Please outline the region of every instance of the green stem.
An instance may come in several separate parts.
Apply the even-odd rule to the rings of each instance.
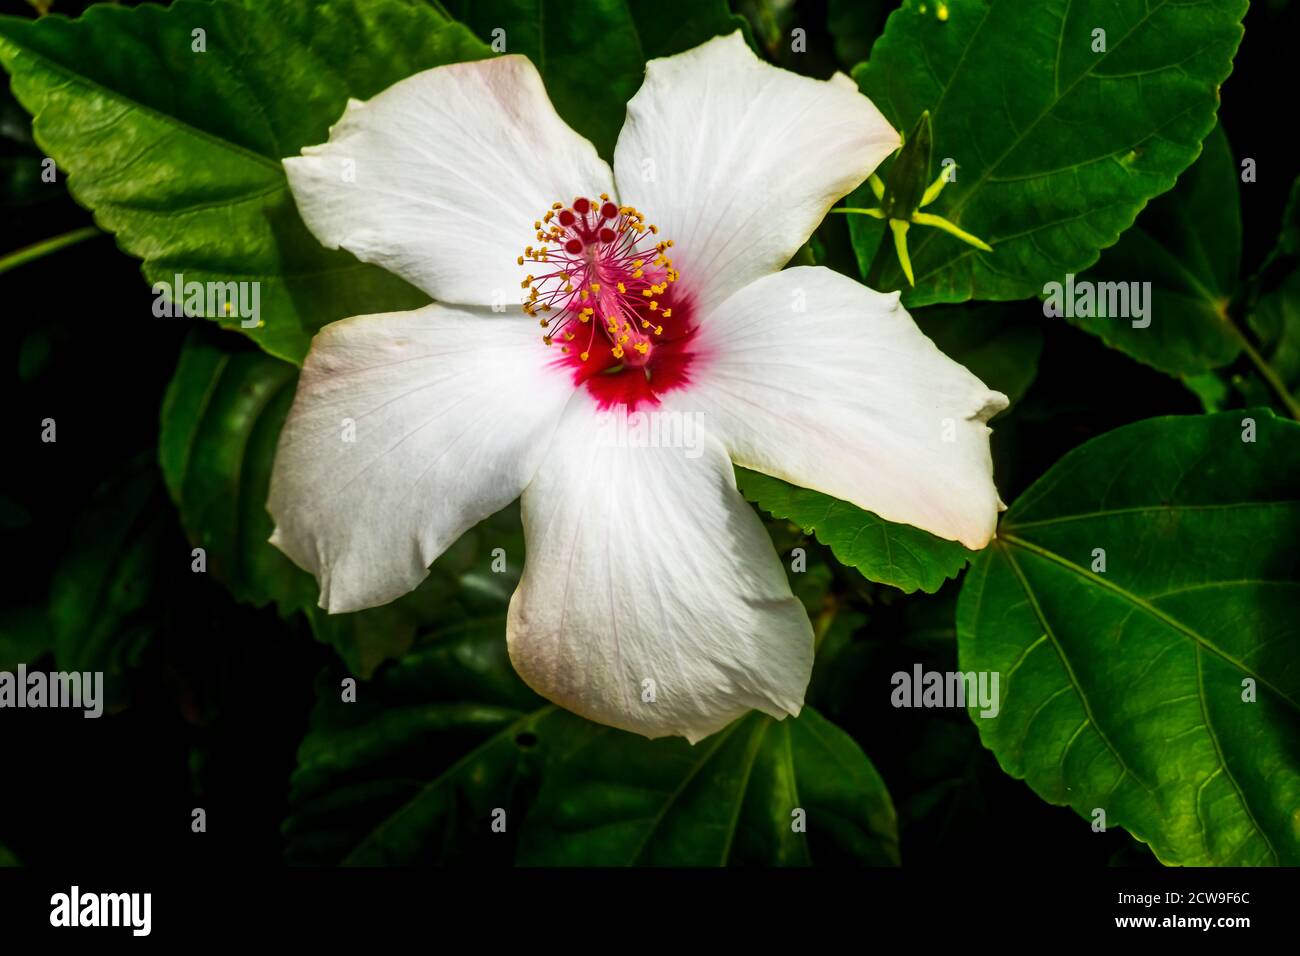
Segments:
[[[102,234],[96,226],[88,226],[44,240],[0,257],[0,274],[59,251],[65,248]]]
[[[1291,417],[1300,422],[1300,404],[1291,394],[1286,385],[1271,366],[1251,343],[1247,337],[1238,327],[1235,322],[1229,321],[1229,326],[1237,337],[1243,350],[1254,366],[1259,374],[1269,385],[1286,408]]]

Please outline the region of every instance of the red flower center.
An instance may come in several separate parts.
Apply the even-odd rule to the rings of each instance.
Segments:
[[[680,277],[668,254],[673,241],[658,239],[658,229],[633,207],[615,205],[605,193],[597,200],[578,197],[567,207],[557,201],[534,226],[540,246],[527,246],[517,264],[530,260],[538,265],[537,275],[529,274],[520,285],[530,291],[522,310],[540,320],[545,345],[559,348],[554,364],[571,370],[576,385],[585,385],[603,407],[622,404],[633,410],[640,404],[658,405],[660,393],[688,384],[689,344],[695,330],[692,303],[677,284]]]

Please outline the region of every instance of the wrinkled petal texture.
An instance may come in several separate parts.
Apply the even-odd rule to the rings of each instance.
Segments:
[[[552,107],[536,69],[525,57],[515,55],[430,69],[398,83],[366,102],[351,101],[325,144],[304,149],[302,156],[283,161],[299,211],[312,232],[329,248],[341,248],[396,273],[440,301],[474,305],[518,304],[522,271],[515,262],[525,245],[536,242],[533,224],[556,201],[571,202],[575,196],[612,191],[612,173],[591,144],[565,124]]]
[[[697,741],[754,708],[778,717],[799,712],[811,670],[814,643],[807,614],[795,598],[762,523],[736,490],[733,468],[720,443],[703,431],[686,438],[694,447],[632,447],[582,392],[567,409],[548,456],[522,498],[528,554],[523,577],[510,605],[508,627],[509,653],[518,672],[539,694],[587,718],[652,737],[675,734]]]
[[[621,201],[639,208],[674,244],[671,256],[704,315],[743,286],[784,266],[818,226],[833,203],[856,187],[899,145],[899,137],[870,100],[838,81],[816,81],[759,61],[737,31],[676,56],[649,61],[645,83],[628,104],[628,116],[615,150],[615,176]]]
[[[543,366],[544,350],[531,323],[436,305],[414,311],[358,317],[331,324],[315,337],[281,438],[273,471],[268,507],[277,524],[272,542],[319,579],[322,606],[335,613],[381,605],[417,587],[433,560],[470,527],[515,500],[533,476],[572,390],[571,383]]]
[[[975,549],[985,546],[993,534],[1000,503],[993,483],[987,419],[1007,406],[1006,396],[985,387],[974,375],[942,353],[917,327],[894,294],[881,294],[823,267],[797,267],[763,278],[733,295],[702,324],[694,387],[666,397],[672,409],[703,415],[707,427],[720,437],[735,463],[841,499],[892,521],[910,524]]]

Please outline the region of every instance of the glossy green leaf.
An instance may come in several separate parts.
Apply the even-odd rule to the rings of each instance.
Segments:
[[[1293,260],[1300,256],[1300,176],[1292,184],[1288,200],[1283,211],[1281,228],[1275,244],[1263,264],[1263,270],[1273,266],[1280,261]]]
[[[1070,3],[1026,3],[1022,0],[908,0],[890,18],[867,63],[854,71],[860,86],[898,129],[909,130],[927,108],[932,116],[935,162],[956,161],[957,177],[927,211],[938,214],[993,245],[994,253],[983,253],[934,228],[913,227],[908,239],[917,284],[904,295],[910,305],[978,299],[1013,299],[1040,295],[1044,284],[1084,270],[1129,227],[1146,201],[1172,187],[1179,174],[1192,163],[1214,122],[1219,86],[1231,71],[1246,0],[1081,0]],[[889,243],[879,286],[888,289],[906,288]],[[870,246],[880,234],[880,223],[859,226],[859,243]],[[1104,30],[1105,51],[1094,52],[1098,30]]]
[[[1022,495],[1005,515],[994,545],[977,559],[965,579],[957,612],[961,670],[999,673],[1002,710],[995,718],[971,717],[1003,768],[1052,803],[1070,805],[1084,817],[1127,829],[1170,865],[1300,864],[1300,672],[1295,663],[1300,624],[1294,609],[1300,593],[1300,485],[1300,426],[1260,409],[1203,416],[1150,419],[1112,431],[1070,452]]]
[[[743,21],[728,12],[725,0],[586,0],[577,6],[570,0],[453,0],[445,5],[498,52],[526,54],[537,65],[556,110],[574,129],[592,141],[602,156],[609,161],[624,120],[626,103],[641,85],[646,60],[682,52],[718,35],[728,34],[742,26]]]
[[[1293,397],[1300,399],[1300,176],[1293,184],[1282,218],[1282,226],[1277,240],[1260,271],[1263,276],[1280,276],[1279,280],[1260,296],[1248,318],[1250,328],[1259,340],[1261,355],[1275,374],[1279,385],[1287,389]]]
[[[282,615],[306,610],[316,638],[335,647],[353,673],[368,678],[382,661],[405,654],[421,631],[430,628],[462,589],[509,599],[522,567],[523,543],[517,508],[506,509],[465,534],[435,562],[428,579],[413,592],[385,606],[355,613],[328,615],[317,606],[318,589],[314,579],[268,542],[274,526],[265,506],[280,430],[292,403],[298,375],[295,367],[249,347],[224,333],[202,330],[188,339],[163,403],[159,453],[166,485],[193,546],[205,548],[208,572],[220,580],[238,600],[258,606],[274,604]],[[497,557],[505,570],[491,569]]]
[[[462,25],[447,22],[428,5],[389,0],[329,0],[319,3],[264,3],[259,0],[179,0],[169,7],[95,5],[80,19],[0,17],[0,63],[12,76],[14,94],[34,118],[35,139],[67,174],[69,191],[129,253],[142,259],[150,281],[259,281],[261,327],[244,330],[269,353],[300,362],[314,330],[350,315],[413,308],[427,300],[422,293],[382,270],[321,246],[300,221],[280,161],[326,139],[349,97],[365,99],[421,69],[489,55]],[[224,326],[240,328],[240,316],[215,317]]]
[[[855,568],[869,580],[897,587],[908,593],[918,590],[933,593],[947,579],[957,574],[965,565],[972,553],[959,543],[942,539],[918,528],[889,522],[846,502],[818,492],[798,487],[776,478],[738,467],[736,473],[738,486],[746,498],[776,517],[789,519],[829,547],[842,564]]]
[[[1277,289],[1261,297],[1249,320],[1252,329],[1261,341],[1261,354],[1293,396],[1300,398],[1300,271],[1295,271]]]
[[[1206,140],[1199,160],[1180,177],[1175,189],[1153,201],[1114,247],[1106,251],[1085,277],[1090,282],[1150,283],[1150,296],[1142,295],[1148,310],[1146,318],[1115,317],[1075,317],[1066,312],[1066,319],[1138,360],[1174,375],[1195,375],[1231,363],[1241,351],[1241,340],[1229,318],[1228,307],[1237,291],[1241,252],[1241,223],[1237,187],[1239,170],[1223,130],[1217,127]]]
[[[413,592],[389,604],[355,613],[329,614],[314,604],[306,610],[316,638],[335,647],[352,672],[368,679],[382,662],[404,655],[423,634],[453,619],[469,616],[481,602],[492,602],[505,608],[520,578],[524,553],[522,526],[517,503],[486,519],[468,531],[433,563],[429,577]]]
[[[446,619],[412,654],[380,670],[372,681],[357,684],[355,703],[342,702],[342,672],[326,671],[317,682],[318,700],[291,779],[289,816],[283,827],[289,863],[378,865],[384,864],[509,862],[538,759],[539,726],[552,711],[515,677],[508,660],[504,636],[505,604],[487,599]],[[492,829],[496,809],[504,811],[505,833]]]
[[[888,792],[868,758],[848,735],[806,706],[799,718],[779,721],[754,713],[692,747],[681,739],[650,740],[584,721],[562,712],[552,717],[542,787],[528,815],[519,850],[519,863],[534,865],[808,865],[815,863],[890,865],[898,863],[896,820]]]
[[[224,344],[217,334],[193,334],[183,348],[176,371],[163,399],[159,453],[164,479],[193,545],[205,549],[208,572],[219,578],[238,600],[261,607],[274,602],[283,615],[315,604],[317,592],[313,579],[267,542],[274,527],[265,505],[279,432],[294,396],[298,372],[292,365],[250,348],[241,348],[237,339]]]

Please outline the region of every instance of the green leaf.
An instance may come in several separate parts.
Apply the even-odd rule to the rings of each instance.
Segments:
[[[1018,402],[1034,379],[1043,342],[1042,330],[1035,324],[1020,321],[1012,307],[999,305],[933,307],[916,311],[913,316],[919,328],[946,354],[967,368],[989,387],[1007,395],[1012,404]]]
[[[179,573],[189,574],[189,554],[170,545],[180,545],[154,462],[141,454],[113,473],[93,494],[78,520],[70,543],[50,585],[50,619],[56,668],[65,671],[105,671],[110,689],[117,685],[116,679],[138,664],[145,647],[163,625],[165,614],[159,602]]]
[[[202,328],[189,337],[163,401],[159,454],[166,485],[193,546],[205,548],[207,568],[240,601],[259,607],[274,604],[282,616],[305,610],[316,638],[335,647],[352,672],[366,678],[385,660],[403,655],[462,589],[509,598],[522,566],[523,542],[517,508],[509,508],[473,528],[434,563],[429,577],[418,589],[385,606],[355,613],[328,615],[317,606],[318,588],[314,579],[268,542],[274,526],[266,502],[279,434],[295,393],[298,374],[293,366],[255,350],[222,333]],[[491,569],[493,548],[501,548],[506,571],[497,574]]]
[[[646,60],[678,53],[740,28],[744,21],[729,12],[723,0],[549,0],[453,0],[445,6],[499,52],[525,54],[537,65],[556,110],[575,130],[592,141],[603,158],[612,159],[614,146],[624,121],[627,102],[641,85]]]
[[[1222,129],[1218,126],[1206,140],[1200,159],[1179,178],[1176,188],[1149,204],[1137,221],[1085,276],[1091,282],[1151,283],[1149,296],[1143,293],[1150,325],[1136,328],[1131,318],[1066,316],[1067,320],[1138,360],[1172,375],[1193,376],[1231,363],[1241,351],[1241,342],[1227,310],[1237,291],[1241,252],[1241,231],[1237,165]]]
[[[144,260],[144,274],[151,283],[171,283],[177,273],[187,281],[257,281],[262,325],[245,331],[269,353],[296,362],[304,356],[312,333],[327,323],[347,316],[417,307],[428,297],[387,272],[321,246],[301,223],[280,160],[325,139],[349,97],[367,99],[404,77],[429,67],[486,56],[490,52],[460,25],[448,22],[427,5],[390,0],[329,0],[319,3],[263,3],[258,0],[179,0],[169,7],[95,5],[81,19],[0,17],[0,62],[12,76],[14,95],[34,117],[34,138],[68,175],[68,189],[125,251]],[[205,52],[194,52],[194,30],[204,30]],[[222,325],[239,328],[240,316],[217,317]]]
[[[485,520],[467,532],[433,563],[429,577],[413,592],[389,604],[355,613],[329,614],[314,604],[306,610],[316,638],[335,647],[352,673],[368,679],[385,660],[401,657],[416,643],[420,635],[446,622],[451,617],[473,615],[473,609],[483,602],[493,602],[505,608],[520,578],[524,553],[522,526],[517,503]],[[498,562],[505,562],[504,570],[497,570]]]
[[[868,63],[854,70],[860,86],[897,129],[909,130],[924,110],[932,112],[935,159],[954,158],[959,172],[928,211],[942,216],[993,245],[994,253],[983,253],[933,228],[914,227],[908,239],[917,285],[904,294],[908,305],[981,299],[1014,299],[1040,295],[1045,283],[1085,269],[1130,226],[1146,201],[1172,187],[1178,175],[1193,162],[1214,121],[1219,86],[1228,75],[1239,40],[1246,0],[1077,0],[1068,4],[1026,3],[1021,0],[908,0],[889,19]],[[906,287],[888,243],[881,288]],[[871,247],[882,224],[858,226],[860,244]],[[1106,52],[1093,52],[1095,30],[1105,30]]]
[[[1293,183],[1283,212],[1281,228],[1274,247],[1269,253],[1261,267],[1261,273],[1281,261],[1294,260],[1300,256],[1300,176]]]
[[[737,483],[744,496],[775,517],[789,519],[829,547],[840,562],[856,569],[871,581],[895,586],[909,593],[918,590],[933,594],[946,579],[956,575],[965,565],[972,553],[959,543],[942,539],[918,528],[890,522],[841,500],[787,483],[779,479],[742,468],[736,468]]]
[[[1300,398],[1300,269],[1287,277],[1278,288],[1262,296],[1249,318],[1250,327],[1260,337],[1262,357],[1276,374],[1281,384],[1296,398]]]
[[[380,670],[372,681],[358,685],[354,704],[342,701],[341,673],[327,670],[317,682],[318,698],[290,785],[290,811],[283,828],[290,864],[319,864],[508,863],[513,857],[513,842],[536,769],[540,725],[552,711],[516,678],[508,661],[504,635],[505,605],[487,601],[458,617],[451,614],[412,654]],[[493,810],[505,810],[506,834],[492,831]]]
[[[188,338],[162,404],[159,456],[166,485],[193,546],[205,549],[207,569],[239,600],[260,607],[274,602],[281,615],[315,605],[317,591],[314,580],[268,542],[274,526],[265,506],[278,435],[294,395],[298,372],[292,365],[252,349],[240,349],[238,339],[226,344],[215,334],[199,331]]]
[[[681,739],[650,740],[584,721],[562,712],[553,716],[541,790],[527,818],[519,849],[519,862],[531,865],[807,865],[818,862],[882,865],[898,864],[897,824],[888,791],[869,760],[848,735],[806,706],[799,718],[779,721],[754,713],[692,747]]]
[[[1300,632],[1294,608],[1300,593],[1300,488],[1300,425],[1275,418],[1267,409],[1205,416],[1156,418],[1117,429],[1074,449],[1025,492],[1005,515],[994,546],[977,558],[965,579],[957,611],[961,670],[1000,673],[1001,712],[994,718],[971,717],[1004,769],[1053,804],[1068,804],[1091,821],[1103,809],[1107,826],[1123,826],[1170,865],[1300,864],[1300,673],[1293,654]]]

